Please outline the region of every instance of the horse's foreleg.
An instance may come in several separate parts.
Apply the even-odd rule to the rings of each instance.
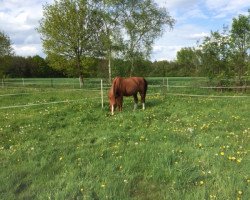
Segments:
[[[134,110],[136,110],[138,105],[138,99],[137,94],[135,94],[133,95],[134,99]]]
[[[114,115],[114,105],[112,105],[111,108],[111,115]]]
[[[145,103],[142,103],[142,109],[145,110]]]
[[[122,111],[123,97],[122,96],[117,99],[118,110],[121,111]]]

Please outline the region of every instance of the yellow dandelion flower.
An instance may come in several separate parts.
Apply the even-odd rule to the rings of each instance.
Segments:
[[[204,184],[204,181],[201,181],[199,182],[201,186],[202,185]]]
[[[104,184],[102,184],[101,187],[104,188],[107,186]]]
[[[236,160],[238,161],[237,162],[239,163],[243,160],[240,158]]]
[[[216,197],[216,195],[210,195],[211,200],[212,199],[215,199]]]
[[[220,155],[223,156],[226,154],[224,152],[220,152]]]
[[[242,191],[238,191],[238,194],[241,195],[244,193]]]
[[[229,156],[229,160],[235,161],[236,159],[236,157],[232,156],[233,157]]]

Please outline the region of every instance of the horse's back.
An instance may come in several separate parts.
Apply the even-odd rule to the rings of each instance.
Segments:
[[[147,89],[147,83],[145,79],[141,77],[131,77],[129,78],[123,79],[122,88],[123,86],[124,95],[127,96],[133,95],[137,93],[137,92],[142,93],[144,93]],[[146,86],[146,90],[145,88]]]

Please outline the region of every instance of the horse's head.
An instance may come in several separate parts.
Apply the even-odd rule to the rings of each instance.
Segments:
[[[112,116],[114,113],[114,112],[116,105],[116,101],[115,96],[113,92],[113,88],[111,86],[111,89],[110,89],[108,94],[109,98],[110,108]]]

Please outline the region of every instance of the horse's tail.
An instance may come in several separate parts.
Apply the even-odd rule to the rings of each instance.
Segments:
[[[145,86],[144,89],[145,96],[146,95],[148,87],[148,83],[145,78],[143,78]]]

